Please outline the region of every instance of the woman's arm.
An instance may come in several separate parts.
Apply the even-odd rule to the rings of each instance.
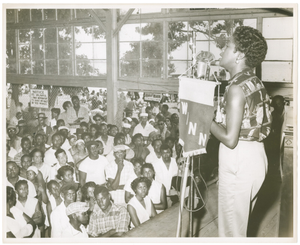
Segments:
[[[160,203],[156,204],[154,204],[155,209],[158,210],[165,210],[167,207],[167,203],[166,190],[163,184],[162,183],[160,198]]]
[[[239,86],[232,85],[229,89],[227,96],[226,111],[226,129],[213,121],[211,127],[211,133],[219,140],[225,145],[233,150],[235,148],[238,142],[244,111],[245,99],[244,94],[242,90]]]
[[[155,217],[157,213],[152,201],[150,199],[151,203],[151,214],[150,218],[151,218]]]
[[[127,206],[127,210],[129,213],[131,220],[135,227],[139,226],[140,224],[140,222],[137,215],[135,208],[129,204]]]

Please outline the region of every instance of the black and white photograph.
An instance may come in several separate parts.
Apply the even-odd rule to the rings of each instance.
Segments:
[[[227,4],[199,3],[190,4],[142,3],[136,4],[82,3],[2,3],[2,160],[2,243],[86,243],[180,243],[269,242],[296,243],[298,235],[297,165],[298,37],[298,7],[296,3]]]

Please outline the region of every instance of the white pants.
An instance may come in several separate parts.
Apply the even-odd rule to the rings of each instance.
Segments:
[[[252,141],[239,141],[238,145],[233,149],[230,149],[221,143],[219,151],[219,183],[218,206],[219,237],[246,237],[249,215],[254,206],[257,196],[257,194],[265,178],[267,170],[267,160],[263,143]]]

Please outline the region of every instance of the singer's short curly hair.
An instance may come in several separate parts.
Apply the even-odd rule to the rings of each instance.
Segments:
[[[259,65],[265,58],[268,49],[267,44],[265,39],[262,35],[258,30],[248,26],[240,26],[235,29],[235,30],[233,34],[233,41],[235,45],[237,51],[239,51],[245,54],[246,59],[246,63],[249,67],[253,68]]]

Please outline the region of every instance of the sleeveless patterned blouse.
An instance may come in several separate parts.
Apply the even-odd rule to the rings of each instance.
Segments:
[[[246,100],[239,139],[239,140],[252,141],[261,141],[269,135],[271,127],[272,119],[270,108],[270,99],[263,84],[254,73],[252,69],[247,69],[237,74],[229,81],[229,85],[226,87],[223,100],[221,104],[221,108],[222,120],[221,124],[226,127],[226,108],[227,94],[229,89],[231,85],[236,85],[242,88]]]

